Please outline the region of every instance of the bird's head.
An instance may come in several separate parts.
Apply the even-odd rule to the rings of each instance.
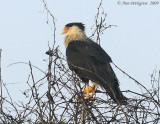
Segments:
[[[82,23],[74,22],[76,23],[70,23],[66,24],[64,28],[63,29],[62,34],[75,34],[80,32],[84,32],[85,30],[84,24]]]
[[[65,44],[66,49],[68,45],[68,44],[73,41],[85,40],[87,38],[84,31],[85,31],[85,29],[84,24],[80,23],[70,23],[66,24],[63,30],[62,34],[66,34],[64,42]]]

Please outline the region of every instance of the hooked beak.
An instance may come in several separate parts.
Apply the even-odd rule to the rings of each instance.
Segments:
[[[61,34],[66,34],[68,32],[69,28],[70,27],[64,27],[64,28]]]
[[[65,34],[64,29],[61,33],[62,34],[60,35]]]

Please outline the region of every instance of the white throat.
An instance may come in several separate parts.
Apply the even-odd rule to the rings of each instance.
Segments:
[[[73,26],[71,27],[70,27],[68,32],[65,37],[64,43],[66,48],[67,48],[69,43],[73,41],[76,41],[83,40],[87,39],[87,37],[85,33],[86,32],[84,32],[77,26]]]

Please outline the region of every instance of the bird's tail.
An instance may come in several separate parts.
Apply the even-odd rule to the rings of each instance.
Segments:
[[[112,87],[113,90],[108,93],[109,95],[114,101],[115,102],[119,105],[127,105],[128,104],[127,100],[129,99],[123,95],[119,88],[119,86],[117,86],[117,88],[116,86],[114,90]],[[108,91],[107,90],[107,92],[108,92]]]
[[[119,87],[119,82],[110,64],[109,66],[108,64],[109,68],[108,66],[109,71],[108,75],[109,74],[108,78],[105,78],[105,83],[104,81],[105,86],[104,86],[107,92],[107,95],[108,93],[110,97],[119,105],[126,105],[128,104],[127,99],[128,101],[128,98],[124,96]],[[107,82],[108,80],[108,84]]]
[[[106,88],[107,95],[108,93],[110,97],[119,105],[127,105],[128,104],[127,99],[128,101],[128,98],[124,96],[119,87],[118,79],[116,77],[116,75],[114,81],[113,85],[110,85],[109,88]]]

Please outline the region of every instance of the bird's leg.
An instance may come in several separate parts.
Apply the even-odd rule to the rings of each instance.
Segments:
[[[93,87],[89,87],[89,83],[86,84],[86,90],[85,88],[83,92],[86,93],[86,99],[89,99],[90,98],[89,93],[90,92],[92,91],[92,94],[95,95],[95,90],[94,92],[95,87],[95,83],[91,86]]]
[[[95,90],[94,92],[95,86],[97,84],[94,83],[91,88],[92,94],[95,95]]]
[[[94,91],[96,84],[95,82],[92,86],[93,87],[89,87],[89,83],[86,84],[86,90],[85,88],[83,92],[86,94],[86,100],[90,99],[91,100],[95,100],[95,98],[90,98],[89,93],[90,92],[92,91],[92,94],[95,95],[95,91]],[[83,99],[78,98],[74,98],[76,99],[80,102],[83,102]]]
[[[89,83],[86,84],[86,89],[84,90],[87,90],[83,92],[86,93],[86,99],[89,99],[90,98],[89,93],[90,92],[89,89]]]

